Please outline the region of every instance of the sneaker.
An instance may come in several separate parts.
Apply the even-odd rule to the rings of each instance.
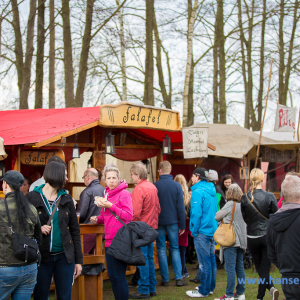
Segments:
[[[162,280],[161,285],[162,286],[166,286],[164,287],[169,286],[169,282],[163,282]]]
[[[279,298],[279,291],[274,287],[273,286],[270,290],[270,294],[272,298],[272,300],[278,300]]]
[[[212,291],[208,294],[213,295],[214,292]],[[198,288],[200,287],[195,287],[196,290],[200,289]]]
[[[213,295],[214,292],[212,291],[211,290],[209,294],[212,295]]]
[[[186,279],[190,277],[188,273],[187,273],[183,275],[183,279]]]
[[[128,282],[128,287],[138,287],[138,283],[136,283]]]
[[[142,294],[137,292],[133,294],[129,294],[128,297],[130,299],[148,299],[150,298],[150,294]]]
[[[237,300],[245,300],[245,294],[242,294],[240,295],[236,293],[234,295],[234,299]]]
[[[222,300],[220,299],[225,300],[234,300],[234,297],[229,297],[225,295],[223,297],[219,298],[215,298],[215,300]]]
[[[186,291],[186,294],[190,297],[199,298],[203,298],[208,296],[203,295],[197,291],[192,290],[194,291]]]
[[[180,280],[176,280],[176,286],[187,286],[188,284],[189,283],[182,279],[178,279]]]
[[[153,297],[157,295],[156,292],[150,292],[150,297]]]

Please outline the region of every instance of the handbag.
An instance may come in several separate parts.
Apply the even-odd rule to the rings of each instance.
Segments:
[[[6,199],[4,199],[8,219],[9,227],[10,230],[12,235],[12,243],[14,256],[20,260],[24,261],[26,263],[32,263],[36,262],[40,263],[40,259],[41,257],[38,246],[37,242],[32,238],[28,237],[27,235],[23,235],[19,233],[13,231],[10,216]]]
[[[249,198],[246,192],[246,197],[249,202],[259,215],[265,219],[265,220],[269,221],[270,220],[261,213],[259,211],[254,205]]]
[[[224,224],[223,221],[223,219],[220,225],[215,232],[213,237],[216,243],[220,244],[220,246],[227,247],[228,247],[232,246],[235,242],[235,233],[234,228],[232,225],[235,211],[236,203],[237,202],[233,201],[233,206],[232,211],[230,224]]]

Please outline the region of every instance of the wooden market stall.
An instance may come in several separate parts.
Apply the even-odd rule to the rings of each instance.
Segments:
[[[18,170],[25,176],[42,176],[45,165],[50,156],[58,155],[68,163],[72,160],[73,149],[78,147],[80,152],[92,151],[92,166],[102,171],[106,163],[106,154],[111,152],[112,145],[115,149],[111,155],[119,159],[127,161],[137,161],[157,157],[157,164],[167,157],[163,153],[163,140],[167,134],[171,141],[173,149],[182,149],[182,136],[179,112],[165,109],[122,102],[116,105],[103,105],[99,107],[90,107],[55,109],[45,109],[0,111],[0,134],[4,139],[8,157],[5,161],[6,170]],[[88,276],[81,276],[75,281],[72,299],[92,299],[88,293],[90,286],[97,286],[98,290],[97,299],[102,300],[102,288],[103,276],[107,277],[106,273],[101,273],[96,279]],[[80,225],[81,234],[94,232],[98,234],[96,256],[84,256],[84,264],[105,263],[102,241],[99,236],[103,233],[103,228],[96,225]],[[84,186],[84,183],[68,182],[67,189],[72,193],[73,187]],[[132,274],[136,268],[129,267],[127,274]],[[108,137],[113,139],[113,144],[106,145]],[[209,144],[210,149],[216,149]],[[129,187],[134,187],[129,182]]]

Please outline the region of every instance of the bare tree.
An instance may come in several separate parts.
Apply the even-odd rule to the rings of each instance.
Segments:
[[[183,122],[182,126],[184,127],[188,126],[188,98],[190,79],[191,70],[192,62],[193,42],[194,23],[195,19],[195,15],[198,8],[198,0],[195,0],[191,15],[189,22],[188,30],[187,57],[187,62],[186,66],[185,79],[183,95],[183,119],[182,117]]]
[[[49,17],[50,23],[49,28],[50,32],[49,53],[49,108],[55,108],[55,22],[54,24],[55,18],[55,11],[54,0],[50,0],[49,3]]]

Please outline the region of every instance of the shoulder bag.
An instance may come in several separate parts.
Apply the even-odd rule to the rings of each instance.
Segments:
[[[270,220],[261,213],[259,211],[251,201],[248,196],[246,192],[246,197],[249,202],[258,214],[263,218],[268,221]]]
[[[232,246],[235,242],[235,233],[234,228],[232,225],[235,211],[236,203],[237,202],[233,201],[233,206],[232,211],[230,224],[224,224],[222,219],[220,226],[217,229],[213,236],[216,243],[217,243],[224,247],[228,247]]]

